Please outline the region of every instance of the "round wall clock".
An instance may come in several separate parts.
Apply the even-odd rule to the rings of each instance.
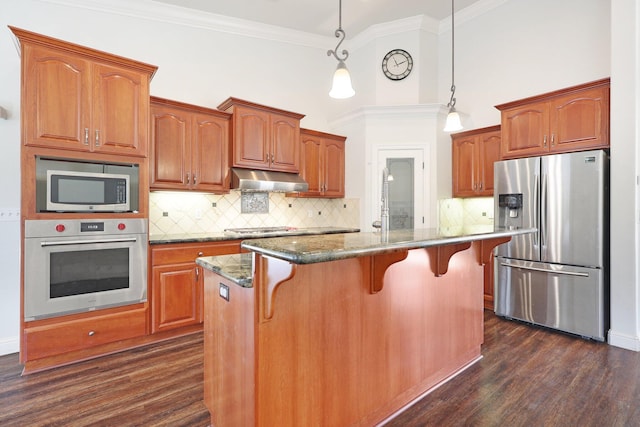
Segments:
[[[401,80],[407,77],[413,69],[413,61],[411,56],[407,51],[400,49],[394,49],[387,53],[382,60],[382,71],[386,77],[392,80]]]

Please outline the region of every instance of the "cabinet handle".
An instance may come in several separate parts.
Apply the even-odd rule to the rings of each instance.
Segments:
[[[100,146],[99,134],[99,130],[96,129],[95,132],[95,146],[98,147]]]
[[[189,184],[190,182],[190,175],[188,172],[186,175],[186,184]]]
[[[199,251],[197,255],[198,257],[202,257],[204,255],[202,251]]]
[[[551,145],[554,146],[555,146],[555,134],[552,134],[551,137]]]
[[[88,336],[93,336],[95,335],[95,331],[92,330],[88,332]]]
[[[193,181],[194,186],[197,182],[197,178],[196,180],[197,177],[195,173],[194,173],[192,178],[193,180]]]
[[[88,145],[89,143],[89,129],[87,128],[85,128],[84,137],[84,145]]]
[[[199,280],[200,272],[199,274],[200,268],[198,267],[196,267],[195,274],[196,284]]]
[[[479,190],[482,190],[483,188],[483,184],[481,181],[479,184]]]
[[[544,135],[543,142],[544,147],[548,146],[547,145],[547,135]]]

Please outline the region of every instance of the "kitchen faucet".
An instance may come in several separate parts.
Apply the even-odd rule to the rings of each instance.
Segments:
[[[375,228],[380,228],[382,233],[387,233],[389,230],[389,182],[393,180],[393,176],[389,174],[389,170],[386,166],[382,172],[382,181],[381,212],[381,216],[379,221],[374,221],[372,225]]]

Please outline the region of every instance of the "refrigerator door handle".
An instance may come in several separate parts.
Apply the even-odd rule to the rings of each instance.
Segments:
[[[520,269],[536,271],[556,274],[561,275],[575,276],[584,277],[589,277],[588,273],[581,272],[561,271],[549,269],[534,267],[530,267],[517,265],[513,265],[508,263],[501,263],[501,265],[505,267],[514,268],[520,268]]]
[[[542,178],[542,185],[541,196],[540,227],[540,244],[542,248],[546,248],[547,242],[547,209],[548,187],[548,175],[545,173]]]
[[[535,227],[540,227],[539,209],[540,197],[540,176],[536,173],[534,184],[535,189],[534,194],[534,207],[533,211],[534,219],[534,223]],[[534,247],[539,246],[538,237],[541,231],[537,231],[533,236],[533,243]]]

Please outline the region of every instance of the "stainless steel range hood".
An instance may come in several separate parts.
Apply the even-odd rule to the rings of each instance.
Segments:
[[[232,173],[231,188],[243,191],[262,192],[303,192],[308,191],[308,185],[298,174],[272,171],[256,170],[236,168],[232,168]]]

